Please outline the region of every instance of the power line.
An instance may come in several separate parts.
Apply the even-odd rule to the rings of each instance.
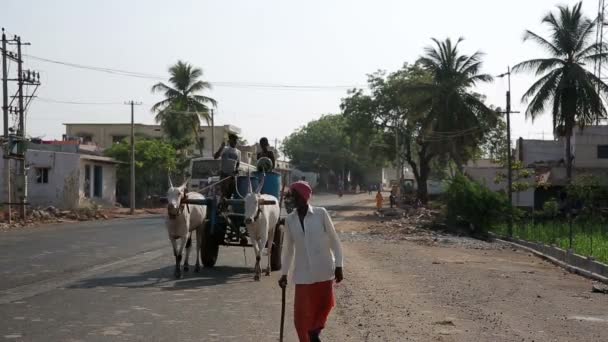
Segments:
[[[66,100],[58,100],[42,97],[37,97],[37,99],[43,102],[54,103],[62,104],[79,105],[124,105],[124,103],[122,102],[86,102]]]
[[[295,84],[273,83],[245,82],[217,81],[215,82],[209,82],[214,86],[222,87],[241,88],[278,89],[283,90],[343,90],[355,88],[364,88],[368,85],[317,85]],[[75,68],[100,72],[129,77],[157,80],[166,80],[165,76],[147,73],[111,68],[87,65],[51,59],[29,55],[24,55],[32,59],[44,62]]]

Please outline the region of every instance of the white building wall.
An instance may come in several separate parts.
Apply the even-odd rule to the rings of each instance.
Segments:
[[[28,150],[26,156],[26,162],[29,168],[27,177],[28,195],[28,202],[33,207],[53,206],[64,209],[73,209],[84,205],[89,202],[84,197],[84,164],[81,154],[48,151]],[[106,163],[101,163],[97,161],[85,161],[92,166],[99,165],[103,167],[103,194],[101,198],[93,198],[92,202],[105,206],[110,206],[115,203],[116,175],[116,168],[114,164]],[[48,183],[37,183],[37,168],[48,168]],[[15,175],[16,162],[11,164],[13,173],[12,184],[13,201],[18,202],[15,184],[19,178]],[[6,201],[4,178],[3,174],[0,178],[0,189],[2,189],[2,201]],[[0,170],[3,170],[5,160],[0,157]]]
[[[79,165],[79,190],[78,188],[79,205],[84,206],[90,204],[95,204],[103,206],[113,206],[116,201],[116,165],[86,159],[86,156],[82,156]],[[102,167],[102,197],[96,197],[94,193],[95,175],[94,169],[96,165]],[[85,169],[86,165],[89,165],[91,170],[91,178],[89,186],[89,192],[90,196],[88,199],[85,195]]]
[[[565,146],[562,141],[544,140],[523,140],[523,146],[518,146],[515,157],[517,158],[523,154],[523,158],[522,161],[524,166],[527,166],[531,164],[546,161],[558,161],[564,159],[565,161]],[[523,147],[523,153],[521,151]]]
[[[572,140],[573,150],[575,158],[574,161],[574,166],[578,168],[608,168],[608,159],[598,159],[597,152],[598,145],[608,145],[608,126],[590,126],[581,131],[580,128],[576,130]]]
[[[501,190],[506,191],[507,187],[506,179],[498,183],[495,182],[496,176],[500,173],[506,174],[506,168],[480,167],[481,168],[473,167],[465,167],[465,173],[471,177],[474,180],[486,186],[493,191],[499,191]],[[534,207],[534,185],[527,190],[522,192],[514,192],[512,204],[518,207]],[[534,183],[534,179],[532,176],[529,180],[530,183]],[[524,180],[518,180],[518,182],[522,182]]]
[[[78,168],[79,158],[78,154],[47,151],[28,150],[26,157],[26,161],[29,166],[28,177],[28,202],[35,206],[47,206],[51,205],[63,208],[72,208],[78,206],[78,185],[77,180],[79,176],[79,172]],[[37,183],[37,168],[48,168],[48,183]]]

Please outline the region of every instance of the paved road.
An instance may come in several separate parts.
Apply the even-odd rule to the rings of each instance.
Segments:
[[[164,341],[168,340],[181,341],[272,341],[278,339],[278,322],[280,314],[280,299],[274,276],[256,284],[252,280],[252,251],[246,250],[248,265],[242,248],[221,248],[217,268],[204,270],[198,274],[188,274],[178,282],[172,279],[172,256],[161,217],[100,222],[57,225],[0,233],[0,339],[26,341]],[[368,195],[346,196],[340,199],[335,195],[320,195],[315,197],[315,204],[326,206],[352,206]],[[288,316],[287,341],[295,341]]]

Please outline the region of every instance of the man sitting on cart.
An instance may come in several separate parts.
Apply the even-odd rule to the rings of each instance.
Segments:
[[[257,160],[259,160],[264,157],[269,158],[272,162],[272,167],[271,169],[276,167],[275,155],[274,154],[272,150],[269,150],[269,143],[267,138],[266,137],[262,137],[259,142],[260,146],[262,149],[262,151],[257,153],[257,157],[256,155]]]
[[[234,177],[238,173],[241,156],[241,152],[236,147],[238,140],[238,136],[235,134],[229,134],[228,138],[229,142],[229,146],[226,146],[225,142],[223,142],[218,150],[214,155],[214,159],[217,159],[221,157],[220,180],[230,177],[221,183],[221,187],[222,197],[225,199],[230,199],[235,190],[236,183]]]

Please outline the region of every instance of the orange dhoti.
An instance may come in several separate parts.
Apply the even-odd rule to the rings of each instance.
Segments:
[[[309,342],[309,333],[314,332],[318,333],[324,328],[330,313],[335,304],[335,300],[333,288],[333,280],[310,284],[296,284],[295,289],[294,320],[295,326],[300,342]]]

